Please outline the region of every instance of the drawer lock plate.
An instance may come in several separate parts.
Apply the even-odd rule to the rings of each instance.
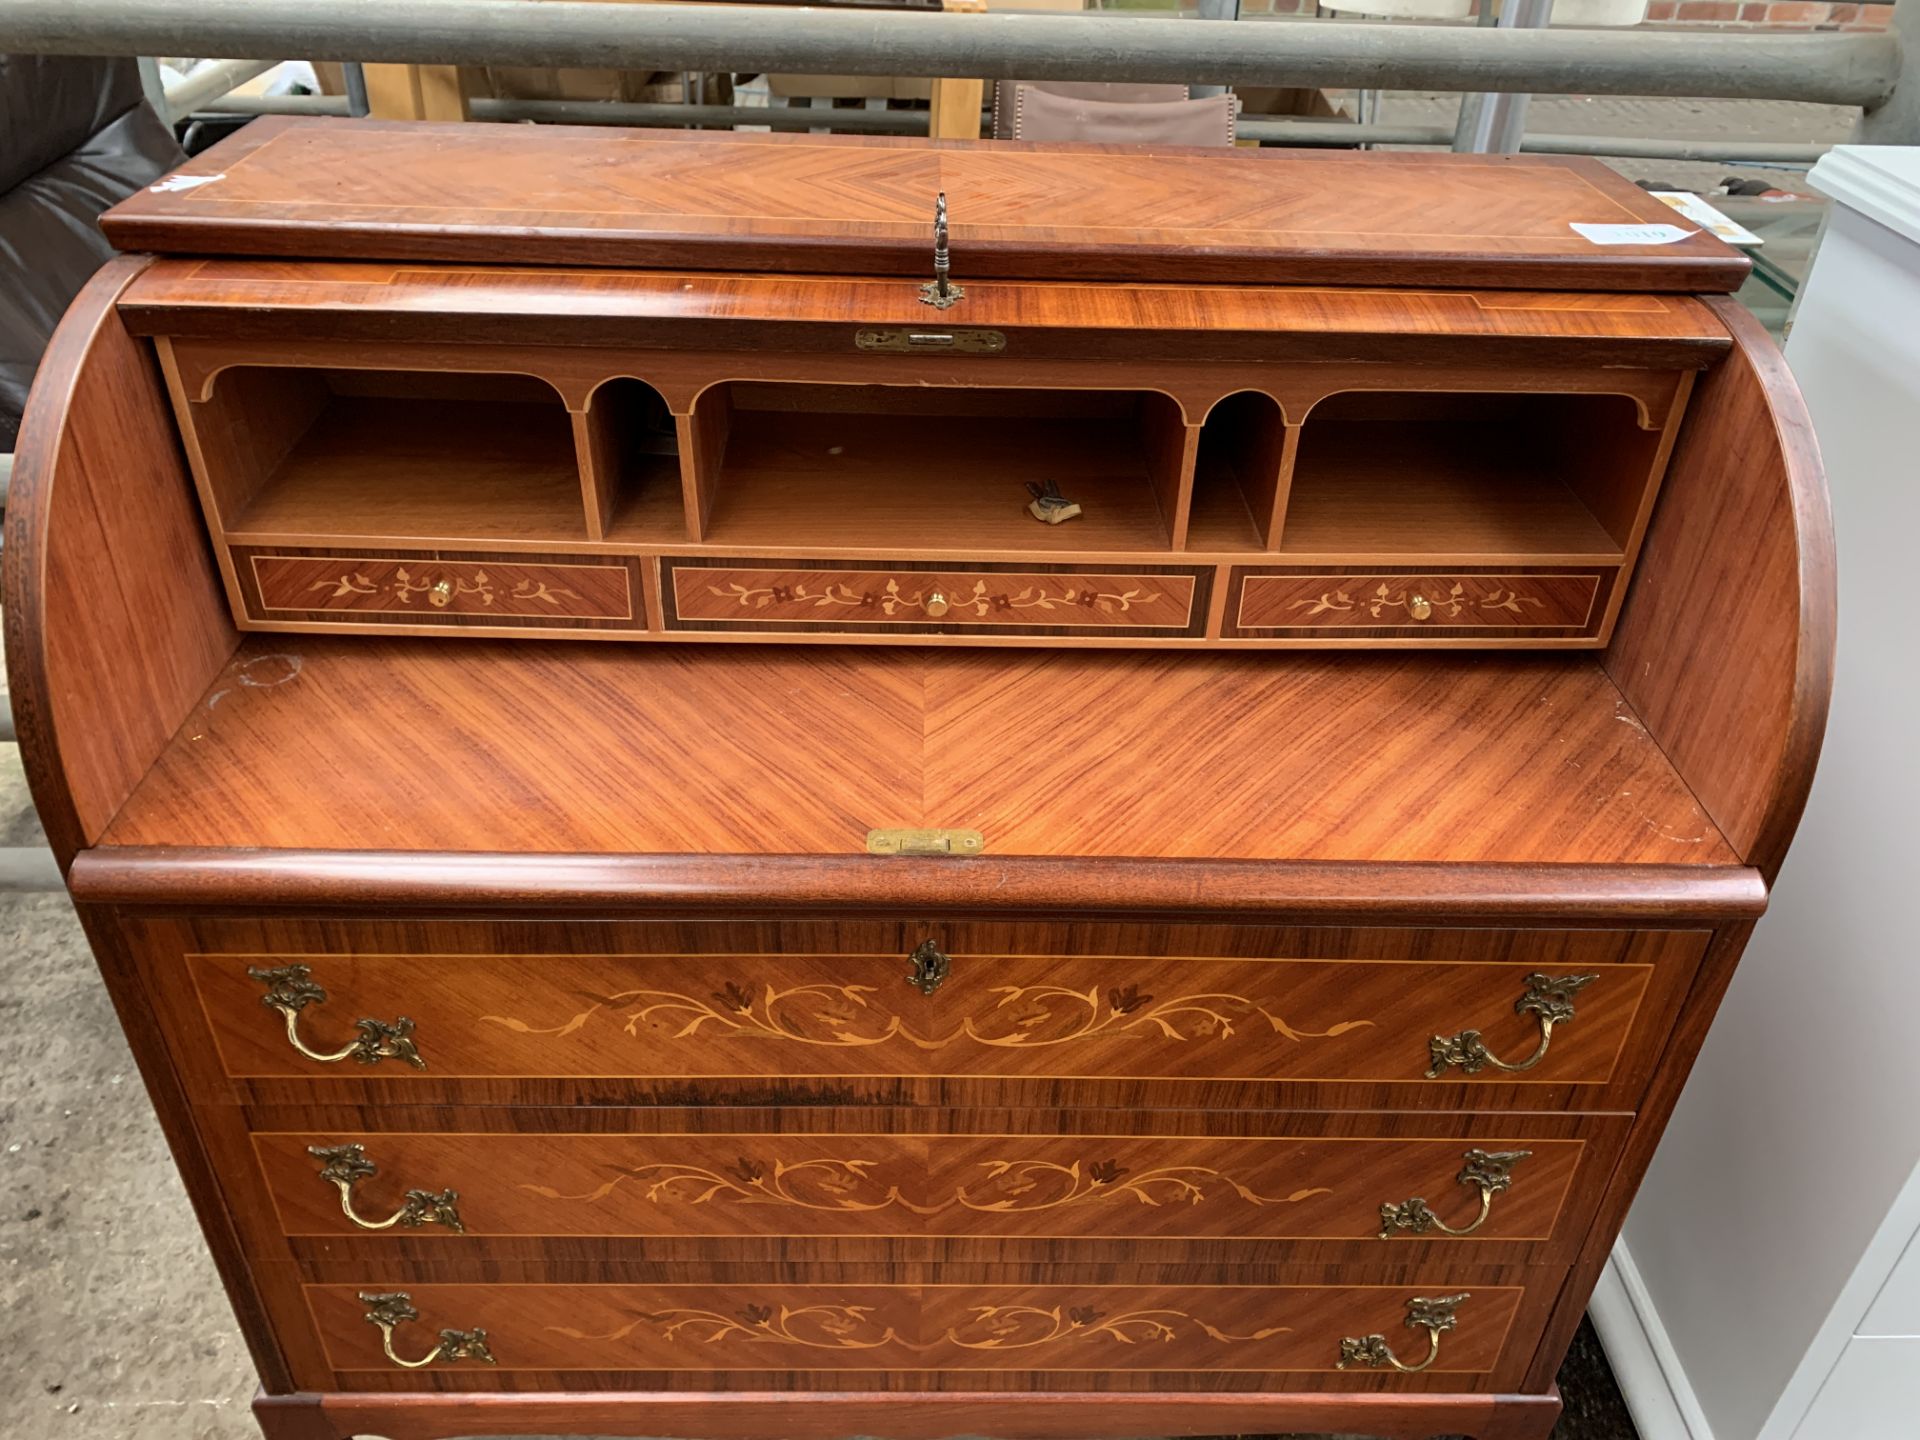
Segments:
[[[988,329],[892,329],[864,328],[856,331],[855,344],[859,350],[886,353],[925,353],[996,354],[1006,351],[1007,341],[1004,332]]]

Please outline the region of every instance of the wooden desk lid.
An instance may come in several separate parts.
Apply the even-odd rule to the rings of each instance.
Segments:
[[[930,276],[933,198],[949,196],[955,281],[989,278],[1351,284],[1657,291],[1730,291],[1744,279],[1748,261],[1593,159],[988,144],[884,138],[263,118],[108,212],[102,226],[119,248],[172,253]],[[1640,225],[1688,233],[1668,243],[1615,243]]]

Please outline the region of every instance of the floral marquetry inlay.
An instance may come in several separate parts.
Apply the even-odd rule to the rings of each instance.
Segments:
[[[1262,1195],[1216,1168],[1200,1166],[1163,1166],[1134,1172],[1113,1159],[1065,1164],[1050,1161],[1001,1159],[982,1163],[986,1171],[977,1191],[962,1185],[953,1198],[968,1209],[992,1213],[1025,1213],[1125,1199],[1151,1208],[1173,1203],[1198,1207],[1210,1197],[1229,1194],[1254,1207],[1296,1203],[1333,1192],[1325,1187],[1300,1188],[1284,1196]]]
[[[1285,1194],[1262,1194],[1219,1168],[1201,1165],[1155,1166],[1136,1170],[1113,1158],[1063,1162],[1034,1158],[1000,1158],[975,1163],[984,1174],[969,1182],[952,1183],[946,1194],[922,1204],[902,1192],[911,1175],[888,1176],[889,1160],[820,1156],[792,1161],[741,1156],[729,1164],[660,1162],[614,1168],[600,1185],[570,1192],[527,1180],[517,1187],[544,1200],[595,1205],[631,1183],[646,1202],[660,1206],[773,1206],[836,1213],[870,1213],[896,1208],[931,1218],[956,1209],[1013,1215],[1118,1202],[1131,1206],[1198,1206],[1211,1200],[1233,1200],[1256,1207],[1294,1204],[1333,1192],[1326,1187],[1302,1187]]]
[[[1261,1028],[1292,1041],[1332,1038],[1375,1023],[1364,1019],[1343,1020],[1324,1030],[1302,1029],[1248,997],[1229,993],[1190,993],[1161,998],[1134,985],[1083,990],[1059,985],[1002,986],[991,989],[992,1003],[935,1033],[922,1033],[879,997],[875,986],[819,984],[753,991],[730,979],[708,996],[653,989],[624,991],[599,1000],[557,1024],[543,1026],[509,1015],[485,1015],[480,1019],[526,1035],[567,1036],[605,1015],[617,1017],[625,1034],[637,1037],[643,1027],[667,1027],[676,1041],[706,1035],[785,1041],[810,1046],[867,1048],[897,1039],[924,1051],[939,1051],[963,1042],[1008,1049],[1066,1046],[1104,1035],[1145,1035],[1180,1043],[1231,1039],[1244,1027]]]
[[[488,1015],[479,1018],[520,1033],[561,1037],[572,1034],[604,1014],[621,1011],[621,1028],[628,1036],[638,1036],[643,1026],[665,1026],[676,1040],[714,1034],[782,1040],[810,1046],[859,1047],[880,1044],[905,1033],[903,1018],[868,999],[876,993],[874,986],[814,984],[779,990],[769,985],[756,994],[730,980],[706,997],[665,990],[631,990],[608,996],[558,1024],[541,1027],[512,1016]]]
[[[984,618],[996,612],[1047,611],[1073,606],[1122,613],[1160,600],[1160,593],[1135,586],[1122,590],[1106,590],[1093,583],[1067,583],[1057,588],[1028,584],[1017,591],[990,588],[984,579],[949,596],[932,584],[923,585],[908,593],[895,578],[889,578],[882,587],[855,590],[845,583],[745,585],[735,582],[707,587],[708,593],[743,607],[762,609],[774,603],[795,603],[819,608],[838,607],[873,610],[888,617],[910,613],[928,614],[936,617],[956,612]]]
[[[821,630],[860,629],[876,632],[932,624],[1012,631],[1051,632],[1074,629],[1112,629],[1192,633],[1204,620],[1204,606],[1195,607],[1203,582],[1198,572],[1154,571],[1149,573],[985,565],[950,570],[751,565],[670,558],[664,562],[672,624],[696,628],[798,625]]]
[[[600,1202],[629,1181],[640,1185],[645,1199],[652,1203],[769,1205],[838,1212],[872,1212],[898,1206],[928,1214],[935,1211],[905,1199],[898,1187],[873,1177],[874,1161],[824,1158],[789,1163],[776,1159],[770,1163],[743,1156],[727,1167],[661,1163],[622,1168],[613,1178],[586,1192],[566,1193],[526,1181],[519,1188],[546,1199],[587,1203]]]
[[[1496,586],[1483,596],[1470,596],[1462,583],[1456,580],[1447,589],[1428,595],[1409,585],[1394,591],[1385,581],[1371,591],[1355,595],[1339,587],[1316,596],[1294,601],[1290,608],[1304,611],[1307,619],[1331,611],[1346,612],[1363,609],[1373,619],[1385,618],[1389,612],[1398,611],[1413,619],[1424,619],[1433,613],[1456,619],[1471,605],[1521,615],[1527,607],[1541,608],[1541,599],[1506,586]]]
[[[894,1328],[874,1320],[872,1306],[822,1305],[799,1307],[747,1304],[730,1313],[710,1309],[678,1308],[645,1314],[611,1331],[594,1334],[559,1325],[546,1328],[570,1339],[605,1342],[622,1340],[648,1327],[667,1340],[704,1346],[735,1343],[805,1347],[819,1349],[873,1349],[903,1341]]]
[[[434,608],[444,608],[458,598],[472,596],[485,607],[495,604],[496,583],[483,568],[474,570],[469,578],[450,573],[436,578],[416,577],[405,567],[394,569],[390,582],[380,586],[364,573],[347,571],[336,577],[315,581],[308,589],[329,591],[327,598],[337,599],[357,595],[387,595],[404,606],[420,595]],[[536,601],[557,607],[563,598],[579,599],[577,592],[534,579],[523,579],[505,590],[507,598],[519,601]]]
[[[1247,1333],[1231,1333],[1187,1312],[1169,1309],[1139,1310],[1110,1315],[1091,1305],[1042,1307],[1019,1305],[975,1307],[970,1323],[946,1331],[941,1340],[972,1350],[1027,1350],[1079,1339],[1103,1339],[1127,1346],[1152,1342],[1171,1343],[1194,1331],[1220,1343],[1252,1342],[1291,1332],[1289,1327],[1267,1327]]]
[[[589,1333],[571,1327],[549,1326],[548,1331],[576,1340],[613,1343],[646,1329],[671,1342],[698,1347],[738,1345],[840,1350],[868,1350],[891,1346],[922,1353],[948,1347],[976,1351],[1029,1351],[1088,1341],[1128,1347],[1202,1337],[1221,1344],[1256,1342],[1292,1332],[1289,1326],[1272,1326],[1241,1333],[1231,1332],[1189,1312],[1173,1309],[1144,1309],[1109,1313],[1092,1304],[1041,1306],[1021,1304],[973,1306],[965,1321],[946,1327],[934,1340],[922,1342],[907,1338],[864,1305],[792,1306],[749,1303],[730,1311],[688,1307],[647,1313],[607,1332]]]
[[[1340,574],[1250,571],[1241,573],[1239,600],[1230,629],[1244,635],[1285,632],[1320,632],[1369,627],[1506,630],[1578,629],[1593,626],[1600,603],[1601,574],[1594,572],[1539,572],[1527,574]]]

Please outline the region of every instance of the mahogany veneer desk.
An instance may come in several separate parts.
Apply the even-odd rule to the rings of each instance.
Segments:
[[[107,217],[126,256],[101,272],[55,337],[31,404],[6,519],[6,635],[18,729],[36,797],[261,1372],[260,1421],[276,1440],[515,1433],[1084,1437],[1311,1430],[1542,1438],[1559,1409],[1551,1380],[1791,836],[1826,712],[1834,604],[1824,492],[1803,411],[1770,343],[1729,301],[1743,263],[1710,238],[1605,245],[1572,227],[1665,224],[1669,213],[1595,164],[1522,160],[1212,155],[263,120]],[[923,304],[934,196],[946,193],[959,301]],[[1059,525],[1029,514],[1029,480],[1082,507]]]

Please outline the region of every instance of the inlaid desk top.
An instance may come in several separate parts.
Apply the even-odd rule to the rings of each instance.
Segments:
[[[1276,283],[1407,284],[1702,292],[1736,289],[1749,263],[1713,236],[1679,224],[1669,208],[1596,160],[1083,146],[957,145],[879,137],[768,135],[266,119],[108,213],[102,224],[119,248],[206,253],[858,273],[918,273],[926,264],[934,194],[948,196],[957,276]],[[1626,244],[1641,225],[1683,238]]]

